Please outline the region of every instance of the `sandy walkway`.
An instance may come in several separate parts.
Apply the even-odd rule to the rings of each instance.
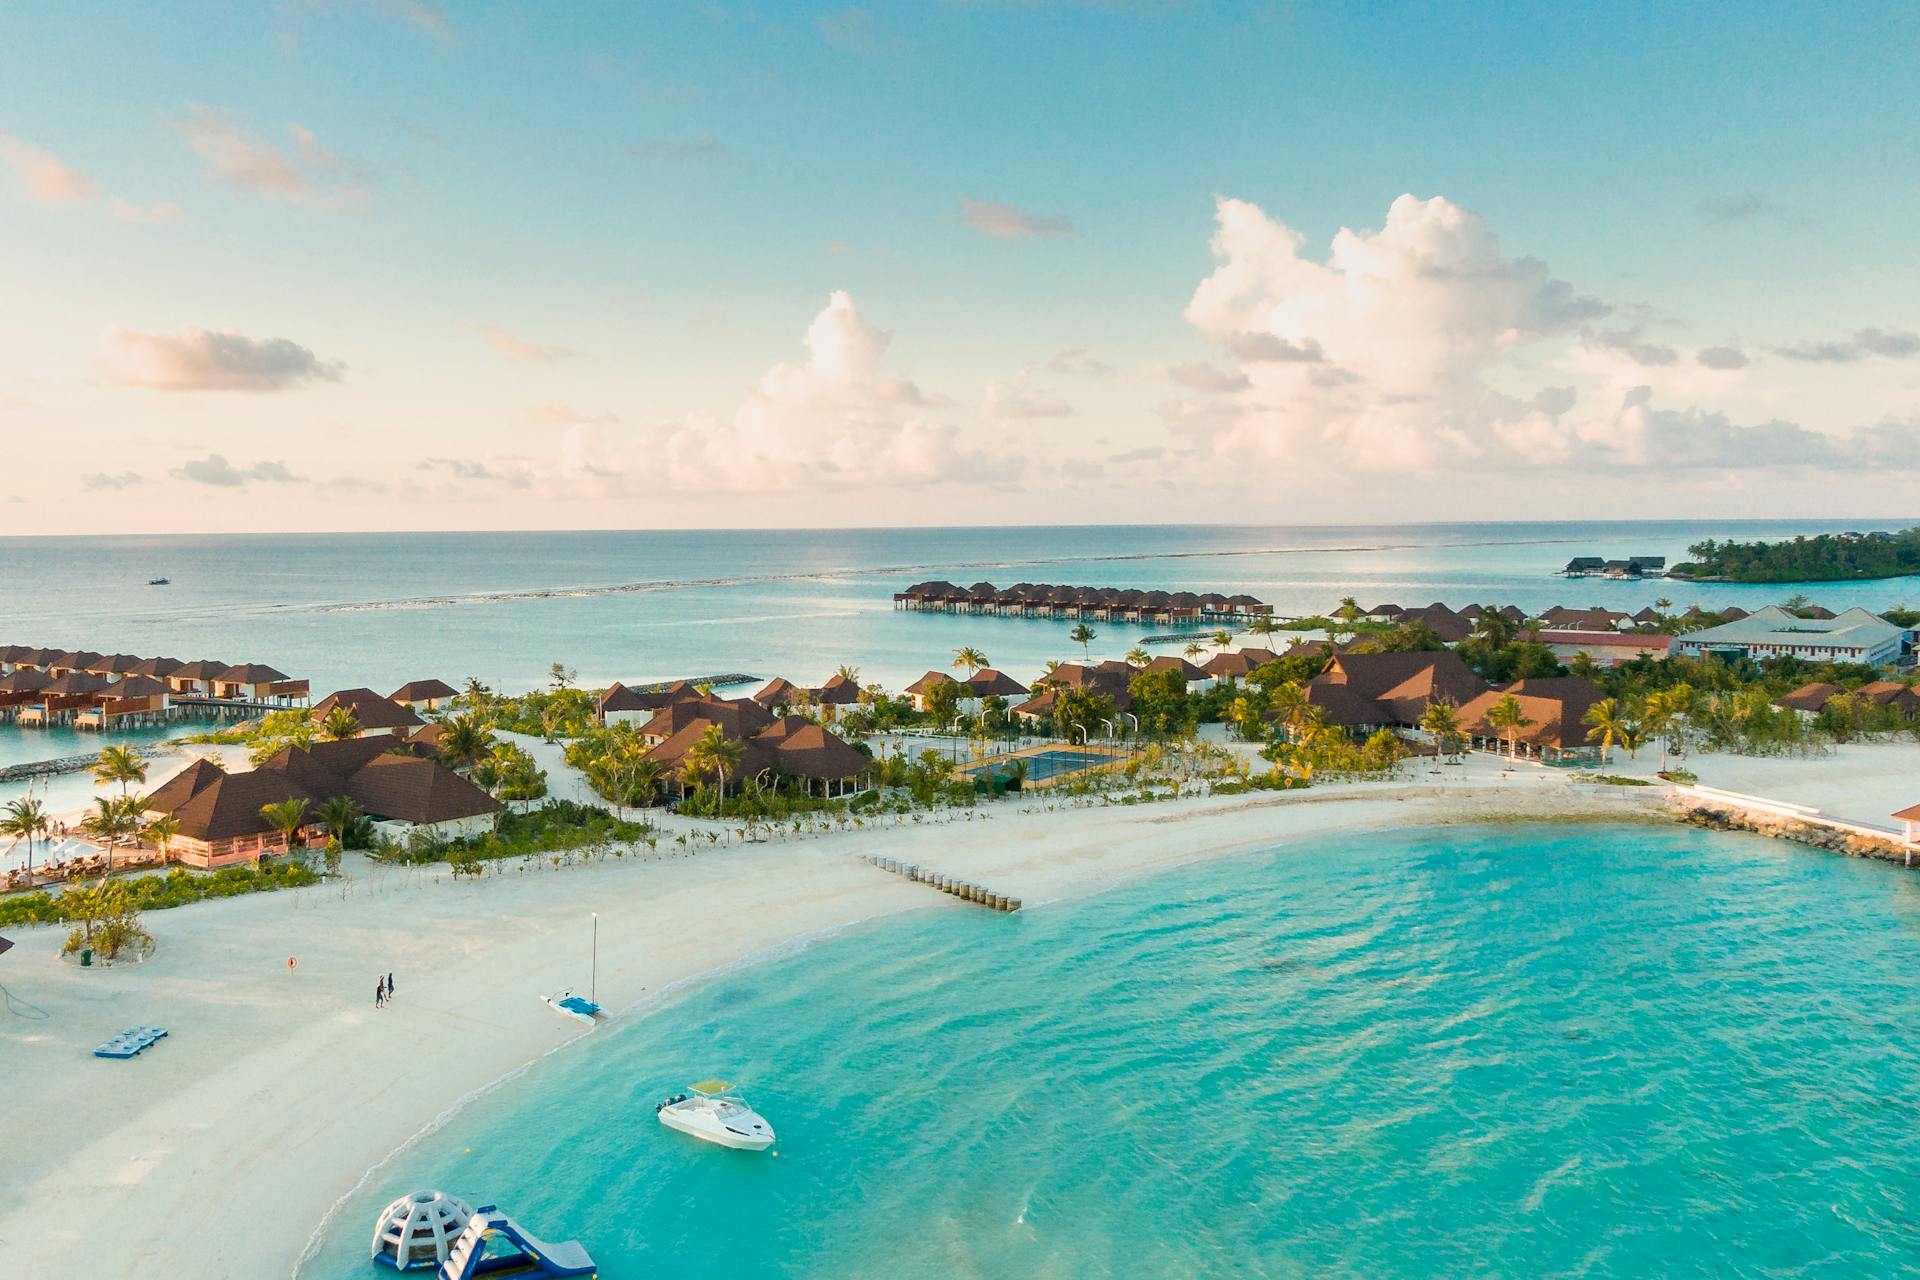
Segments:
[[[1003,803],[986,819],[540,871],[454,885],[443,873],[352,865],[353,883],[200,905],[149,916],[160,949],[146,965],[85,973],[55,961],[59,930],[12,931],[19,946],[0,962],[16,1015],[0,1017],[0,1065],[12,1095],[0,1168],[0,1245],[12,1276],[287,1276],[321,1217],[366,1171],[458,1101],[584,1032],[539,1003],[540,993],[587,982],[590,911],[599,911],[598,996],[611,1011],[626,1010],[673,984],[872,916],[913,909],[976,910],[863,864],[857,855],[885,851],[1042,903],[1176,864],[1331,832],[1353,833],[1442,818],[1619,810],[1652,802],[1655,790],[1572,786],[1543,770],[1502,771],[1485,763],[1392,784],[1122,808],[1024,812]],[[132,1062],[94,1060],[88,1050],[126,1026],[165,1024],[173,1035]],[[391,969],[398,980],[394,1006],[373,1008],[375,979]]]

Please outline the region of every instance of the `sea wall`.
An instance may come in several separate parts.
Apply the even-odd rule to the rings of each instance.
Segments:
[[[1794,842],[1849,856],[1912,864],[1914,851],[1897,834],[1880,832],[1858,825],[1834,820],[1751,809],[1721,800],[1704,799],[1677,793],[1670,798],[1670,807],[1678,821],[1712,830],[1743,831]]]

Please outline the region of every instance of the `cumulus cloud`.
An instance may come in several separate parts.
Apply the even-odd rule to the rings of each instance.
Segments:
[[[349,201],[364,196],[356,167],[320,143],[312,131],[298,124],[288,126],[289,145],[276,145],[242,128],[226,113],[197,103],[173,123],[180,134],[207,168],[238,188],[296,203],[323,203]]]
[[[962,197],[959,221],[997,239],[1030,239],[1060,237],[1072,234],[1072,224],[1065,219],[1028,213],[1006,204],[983,201]]]
[[[1679,361],[1679,353],[1674,347],[1647,340],[1638,326],[1619,329],[1590,331],[1585,338],[1589,348],[1611,351],[1620,354],[1635,364],[1648,367],[1672,366]]]
[[[481,325],[478,330],[496,352],[511,359],[532,362],[549,363],[570,358],[577,353],[566,347],[540,344],[522,338],[501,326],[493,325]]]
[[[93,491],[125,489],[143,483],[143,478],[139,473],[129,470],[115,473],[103,472],[88,473],[82,476],[80,483],[83,490]]]
[[[255,481],[274,483],[293,483],[301,480],[280,461],[262,461],[245,468],[236,467],[223,455],[215,453],[200,459],[190,460],[170,473],[177,478],[200,484],[217,487],[240,487]]]
[[[1735,370],[1747,367],[1750,363],[1749,357],[1742,351],[1737,348],[1725,346],[1704,347],[1696,352],[1696,361],[1704,367],[1716,370]]]
[[[1531,411],[1494,390],[1491,377],[1508,371],[1517,353],[1545,340],[1579,335],[1611,310],[1604,302],[1578,294],[1535,258],[1506,256],[1480,217],[1443,198],[1396,198],[1378,231],[1341,229],[1323,262],[1306,255],[1304,236],[1245,200],[1220,199],[1213,248],[1220,265],[1196,289],[1184,314],[1233,363],[1246,385],[1207,404],[1176,402],[1165,410],[1170,422],[1221,451],[1279,455],[1306,448],[1357,467],[1395,469],[1470,455],[1501,441],[1494,425],[1504,422],[1509,436]]]
[[[36,203],[51,205],[74,204],[91,201],[100,190],[94,180],[69,165],[53,154],[6,133],[0,133],[0,160],[13,170],[29,199]]]
[[[1875,356],[1890,359],[1901,359],[1920,354],[1920,336],[1909,331],[1863,328],[1848,339],[1803,343],[1774,348],[1775,354],[1796,361],[1816,363],[1853,363]]]
[[[171,391],[228,391],[267,392],[291,389],[315,381],[337,381],[345,370],[341,363],[322,361],[308,348],[283,338],[252,339],[243,335],[189,328],[176,335],[154,335],[117,327],[108,330],[99,363],[106,377],[116,384]]]
[[[959,429],[930,415],[941,403],[911,382],[887,376],[882,366],[893,335],[868,323],[845,291],[836,291],[808,326],[804,340],[807,356],[801,364],[777,364],[764,375],[755,391],[725,420],[696,414],[666,433],[662,446],[670,484],[690,490],[822,490],[853,486],[916,486],[947,482],[1004,483],[1018,463],[968,447]]]

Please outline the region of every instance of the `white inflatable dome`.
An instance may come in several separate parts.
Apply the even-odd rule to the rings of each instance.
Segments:
[[[372,1258],[401,1271],[418,1267],[435,1267],[446,1260],[450,1248],[466,1228],[473,1211],[469,1204],[457,1197],[434,1190],[411,1193],[390,1203],[377,1217],[372,1242]]]

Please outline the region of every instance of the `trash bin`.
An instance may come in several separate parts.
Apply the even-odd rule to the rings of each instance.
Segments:
[[[91,948],[83,948],[81,955],[80,962],[83,967],[90,967],[92,964],[93,953]]]

